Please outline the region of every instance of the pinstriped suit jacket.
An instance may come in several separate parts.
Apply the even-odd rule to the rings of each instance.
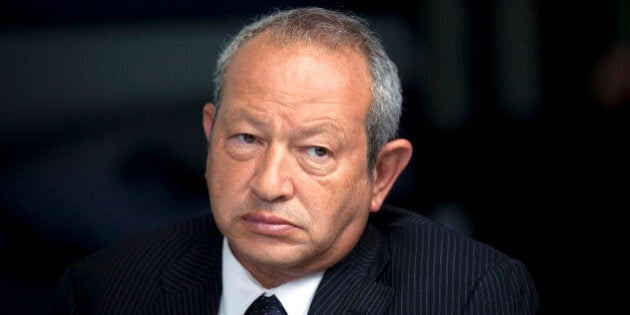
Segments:
[[[486,245],[455,233],[418,214],[403,209],[385,206],[382,210],[371,215],[370,222],[356,248],[343,260],[325,272],[309,310],[309,314],[535,314],[539,306],[534,284],[525,266],[519,262]],[[68,267],[62,280],[53,313],[62,314],[216,314],[221,294],[221,254],[222,238],[209,215],[151,233],[95,254]]]

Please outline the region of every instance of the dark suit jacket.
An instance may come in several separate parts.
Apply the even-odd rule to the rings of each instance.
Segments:
[[[372,214],[370,222],[356,248],[343,260],[325,272],[309,310],[311,314],[535,314],[538,307],[537,295],[531,277],[523,264],[486,245],[455,233],[418,214],[402,209],[386,206],[380,212]],[[100,252],[69,266],[61,282],[54,313],[70,314],[216,314],[220,299],[222,283],[221,270],[222,237],[209,215],[148,234]]]

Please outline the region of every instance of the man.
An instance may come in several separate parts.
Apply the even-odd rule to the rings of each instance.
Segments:
[[[313,8],[278,11],[245,27],[220,54],[215,81],[215,104],[206,104],[203,111],[203,127],[208,140],[207,179],[212,214],[152,233],[95,254],[67,268],[55,307],[57,313],[133,314],[249,314],[259,308],[277,308],[278,314],[379,314],[534,314],[537,308],[536,290],[524,265],[483,244],[459,235],[414,212],[382,205],[389,191],[411,158],[412,146],[407,140],[395,138],[401,109],[400,83],[394,65],[361,19],[348,14]]]

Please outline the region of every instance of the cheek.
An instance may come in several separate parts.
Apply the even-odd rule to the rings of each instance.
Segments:
[[[208,153],[208,157],[206,165],[206,178],[213,191],[218,191],[227,192],[232,191],[247,174],[246,170],[248,169],[247,163],[236,161],[228,156],[226,152],[221,149],[224,144],[216,142],[218,143],[213,147],[219,149],[210,149]]]
[[[230,200],[234,200],[234,196],[242,195],[243,178],[244,174],[243,169],[219,152],[212,152],[212,149],[209,153],[206,165],[206,178],[212,209],[217,211],[217,214],[228,215],[230,203]]]
[[[211,197],[215,197],[217,194],[217,190],[224,186],[223,180],[224,176],[222,173],[225,170],[217,166],[218,164],[216,155],[209,151],[208,158],[206,164],[206,172],[205,176],[208,187],[209,192]]]
[[[332,178],[309,185],[307,191],[308,201],[305,207],[310,213],[314,226],[313,233],[322,237],[335,237],[354,222],[366,220],[366,217],[369,213],[371,189],[366,176],[359,172],[347,173],[343,176]]]
[[[224,235],[228,235],[232,233],[235,218],[238,213],[238,205],[242,203],[240,201],[246,194],[242,191],[241,184],[242,180],[239,176],[239,172],[233,171],[238,169],[228,161],[220,157],[220,154],[210,155],[207,163],[206,178],[209,195],[211,211],[217,226]]]

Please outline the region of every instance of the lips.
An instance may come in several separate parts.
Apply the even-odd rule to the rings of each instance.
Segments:
[[[273,236],[279,236],[297,227],[289,221],[264,211],[256,211],[254,212],[250,212],[242,216],[243,223],[251,230],[256,233]]]

